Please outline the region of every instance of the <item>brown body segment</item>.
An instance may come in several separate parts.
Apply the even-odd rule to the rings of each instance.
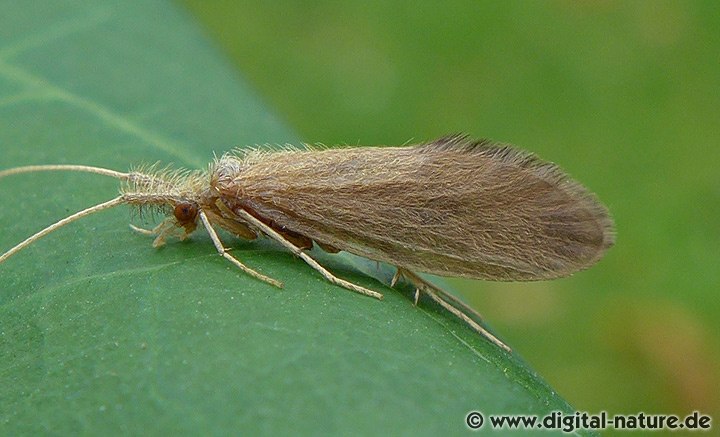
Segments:
[[[297,247],[304,250],[311,249],[313,246],[313,241],[308,237],[300,234],[291,230],[271,219],[263,217],[255,211],[248,207],[237,206],[246,211],[254,217],[261,221],[277,232]],[[235,209],[235,213],[237,214],[237,209]]]
[[[222,217],[222,222],[230,226],[225,226],[219,222],[220,226],[240,237],[246,239],[255,239],[257,234],[248,227],[239,216],[239,210],[245,211],[277,232],[297,247],[304,250],[313,248],[313,241],[309,238],[293,231],[277,223],[273,220],[262,216],[248,206],[241,199],[229,198],[225,197],[223,198],[217,198],[211,208],[206,208],[210,211],[213,211]],[[245,237],[250,235],[250,238]]]

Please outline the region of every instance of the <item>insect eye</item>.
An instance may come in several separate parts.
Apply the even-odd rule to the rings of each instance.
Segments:
[[[180,225],[182,225],[193,222],[195,221],[198,211],[197,206],[191,203],[182,202],[176,204],[173,212],[175,217]]]

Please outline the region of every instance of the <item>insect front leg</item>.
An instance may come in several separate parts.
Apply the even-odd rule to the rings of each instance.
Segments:
[[[129,225],[131,229],[143,235],[156,236],[156,237],[152,244],[154,248],[158,248],[164,246],[168,237],[176,237],[181,241],[185,240],[189,234],[185,228],[179,228],[176,224],[175,219],[168,217],[151,230],[146,229],[135,226],[132,224]]]
[[[414,301],[415,305],[417,305],[421,291],[448,311],[462,320],[472,328],[493,343],[510,353],[511,349],[508,346],[473,319],[469,314],[482,321],[482,316],[476,311],[460,300],[456,297],[425,280],[418,275],[404,268],[397,267],[397,271],[391,282],[391,286],[394,286],[401,277],[406,280],[415,288]]]
[[[229,254],[229,249],[225,248],[204,211],[200,210],[199,213],[200,218],[203,224],[210,236],[219,254],[239,268],[244,272],[255,278],[275,286],[279,288],[283,288],[283,283],[260,273],[243,264],[241,261]]]
[[[382,294],[344,280],[335,276],[316,261],[301,249],[289,241],[276,231],[244,210],[238,209],[235,213],[251,224],[255,226],[268,236],[272,238],[291,251],[316,270],[327,280],[332,283],[352,291],[379,299],[383,298]]]

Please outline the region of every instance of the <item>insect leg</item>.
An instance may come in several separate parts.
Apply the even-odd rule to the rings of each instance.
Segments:
[[[156,231],[157,227],[152,230],[138,227],[132,224],[129,224],[129,227],[134,231],[139,233],[143,235],[152,236],[156,235]]]
[[[181,231],[175,224],[173,219],[167,218],[151,230],[138,227],[131,224],[129,225],[131,229],[143,235],[156,236],[156,237],[152,244],[155,249],[165,245],[167,237],[175,236],[182,241],[186,239],[188,235],[185,230]]]
[[[382,294],[357,285],[339,278],[335,276],[302,250],[298,247],[294,245],[273,229],[244,210],[238,209],[235,213],[251,224],[262,230],[262,232],[269,236],[291,251],[320,273],[325,279],[332,283],[340,286],[352,291],[379,299],[383,298]]]
[[[448,311],[462,320],[476,331],[486,338],[506,351],[510,352],[511,350],[508,346],[495,336],[484,328],[467,314],[470,314],[481,320],[482,318],[478,312],[454,296],[425,280],[416,274],[398,266],[398,270],[392,280],[391,284],[393,287],[400,277],[407,279],[416,289],[415,296],[415,304],[417,304],[420,292],[423,292]]]
[[[275,280],[256,271],[245,265],[236,258],[229,254],[229,249],[225,248],[222,243],[212,225],[202,209],[199,213],[201,220],[203,224],[210,236],[216,248],[221,256],[229,261],[246,273],[255,278],[280,288],[284,288],[282,282]]]
[[[399,279],[404,278],[410,282],[417,288],[414,297],[415,304],[417,304],[421,289],[429,288],[433,290],[444,299],[451,302],[455,306],[462,310],[464,313],[469,314],[482,321],[484,317],[474,309],[452,294],[451,294],[431,283],[425,280],[421,277],[413,272],[397,266],[397,271],[393,277],[391,283],[391,288],[395,285]]]

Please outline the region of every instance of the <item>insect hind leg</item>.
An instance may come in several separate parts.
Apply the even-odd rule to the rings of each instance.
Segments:
[[[425,280],[418,275],[404,268],[397,267],[397,271],[391,282],[391,286],[395,285],[402,277],[415,287],[414,302],[416,306],[421,293],[424,293],[445,309],[463,321],[477,332],[493,343],[510,353],[511,349],[507,345],[479,324],[475,319],[482,320],[481,315],[472,308],[451,294]]]

